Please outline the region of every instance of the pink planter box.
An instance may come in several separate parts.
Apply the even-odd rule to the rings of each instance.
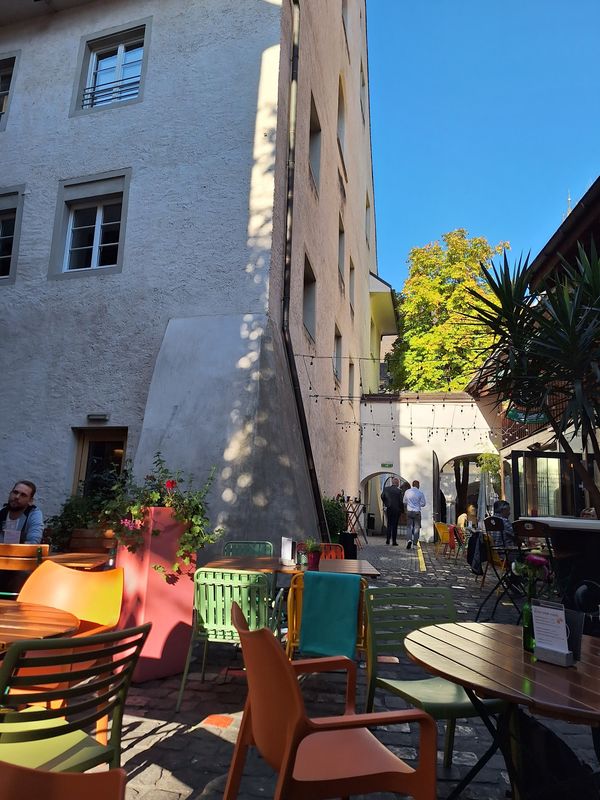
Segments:
[[[119,627],[128,627],[151,622],[152,628],[132,677],[135,683],[176,675],[183,671],[190,640],[193,603],[193,569],[173,583],[169,582],[151,566],[159,563],[170,573],[174,562],[177,544],[185,526],[176,520],[171,509],[159,507],[149,508],[143,544],[134,554],[121,545],[117,550],[116,565],[124,568],[124,595]],[[161,530],[158,536],[151,536],[152,529]]]

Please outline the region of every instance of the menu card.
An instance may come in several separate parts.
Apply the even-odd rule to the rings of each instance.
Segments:
[[[280,560],[283,565],[290,566],[295,565],[296,548],[296,544],[293,539],[286,537],[282,537],[281,542],[281,555]]]
[[[533,625],[536,649],[540,648],[565,654],[569,652],[567,627],[564,608],[562,604],[546,601],[534,600],[532,604]]]

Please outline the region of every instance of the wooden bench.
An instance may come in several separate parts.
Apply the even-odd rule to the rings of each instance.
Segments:
[[[114,532],[101,529],[75,529],[69,541],[69,551],[80,553],[107,553],[116,548],[116,541],[114,537]]]
[[[8,544],[0,543],[0,570],[8,570],[32,572],[41,563],[43,559],[49,555],[49,544]]]

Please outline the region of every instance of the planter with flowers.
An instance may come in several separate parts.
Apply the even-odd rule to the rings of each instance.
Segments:
[[[222,531],[212,528],[208,517],[206,497],[213,476],[199,489],[193,487],[190,479],[168,469],[161,455],[156,453],[153,470],[140,485],[135,483],[128,465],[117,479],[110,496],[103,505],[100,517],[104,525],[113,529],[118,543],[116,565],[124,569],[125,581],[120,628],[152,621],[152,629],[135,670],[134,680],[139,682],[182,673],[190,639],[194,588],[193,578],[198,550],[217,540]]]

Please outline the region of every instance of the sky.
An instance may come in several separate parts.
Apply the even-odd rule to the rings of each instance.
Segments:
[[[399,291],[407,275],[407,260],[410,249],[441,239],[442,234],[463,226],[471,236],[485,236],[491,244],[510,241],[510,261],[530,251],[533,259],[561,223],[567,211],[568,193],[573,207],[600,174],[600,63],[597,40],[600,27],[600,0],[367,0],[370,98],[378,263],[380,276]]]

